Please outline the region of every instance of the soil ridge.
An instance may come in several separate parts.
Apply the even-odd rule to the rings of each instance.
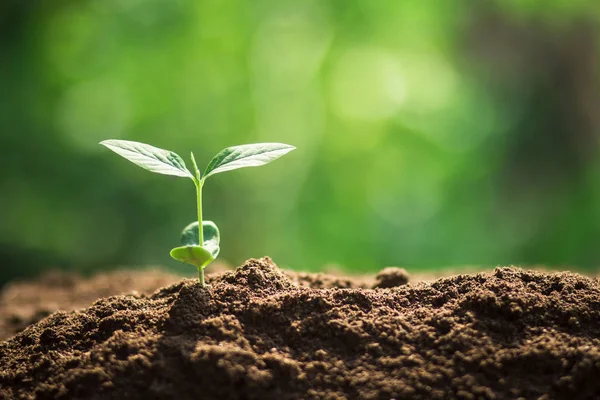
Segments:
[[[600,285],[598,280],[571,273],[544,273],[511,268],[498,268],[492,273],[461,275],[428,283],[409,284],[390,288],[316,288],[279,270],[269,258],[247,260],[239,269],[214,276],[206,289],[193,280],[183,280],[149,294],[137,293],[103,298],[81,311],[55,313],[0,344],[0,398],[77,399],[313,399],[516,399],[600,399]]]

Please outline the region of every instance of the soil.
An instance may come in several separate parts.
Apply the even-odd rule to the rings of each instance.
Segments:
[[[0,290],[0,341],[7,339],[58,310],[69,311],[87,308],[100,298],[123,294],[149,294],[162,287],[181,280],[181,276],[172,274],[159,269],[138,269],[136,270],[121,270],[99,273],[88,278],[72,272],[53,270],[43,273],[38,279],[12,282]],[[344,277],[339,274],[312,274],[290,271],[283,272],[299,286],[315,288],[367,288],[373,286],[372,278],[365,276]],[[214,272],[223,272],[232,269],[227,264],[215,263],[210,266],[208,280],[213,279]]]
[[[0,344],[0,398],[75,399],[432,399],[599,399],[600,391],[600,281],[571,273],[545,273],[500,267],[492,273],[471,274],[387,288],[368,289],[366,283],[321,275],[285,274],[267,258],[257,260],[250,260],[236,270],[209,276],[210,288],[203,288],[194,280],[182,280],[150,294],[136,293],[103,298],[79,311],[57,311]],[[384,275],[396,279],[399,271],[394,270]],[[393,280],[378,278],[372,286]]]
[[[68,272],[55,270],[44,273],[38,279],[30,281],[16,281],[9,284],[0,292],[0,340],[4,340],[23,330],[28,326],[39,321],[58,310],[75,310],[89,307],[97,299],[114,295],[143,293],[150,294],[159,288],[179,281],[181,277],[156,269],[148,270],[129,270],[101,273],[91,277],[84,277],[80,275]]]

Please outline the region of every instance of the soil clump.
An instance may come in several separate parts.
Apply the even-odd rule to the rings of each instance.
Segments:
[[[389,267],[382,270],[376,277],[376,283],[374,288],[390,288],[407,284],[409,280],[409,276],[405,269],[396,267]]]
[[[248,261],[237,270],[214,275],[205,289],[194,280],[182,280],[148,295],[139,293],[102,298],[81,311],[58,311],[0,344],[0,398],[75,399],[499,399],[600,399],[600,285],[598,280],[571,273],[544,273],[501,267],[491,273],[471,274],[384,289],[321,287],[325,279],[299,279],[278,269],[268,258]]]

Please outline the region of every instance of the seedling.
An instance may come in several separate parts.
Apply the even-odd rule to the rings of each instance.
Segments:
[[[174,152],[157,148],[143,143],[121,140],[106,140],[99,143],[137,165],[149,171],[161,174],[189,178],[193,181],[196,187],[197,203],[197,220],[185,227],[181,235],[181,246],[173,248],[170,253],[171,257],[179,261],[193,265],[198,268],[200,284],[205,287],[204,276],[204,268],[217,258],[220,250],[220,236],[219,231],[215,223],[203,220],[202,201],[202,188],[207,178],[215,174],[246,167],[255,167],[264,165],[294,150],[294,146],[278,143],[262,143],[234,146],[226,148],[213,157],[202,174],[199,170],[193,153],[191,153],[191,160],[193,167],[193,171],[188,170],[183,159]]]

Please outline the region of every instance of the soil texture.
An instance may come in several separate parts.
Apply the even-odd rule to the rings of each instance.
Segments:
[[[121,294],[133,294],[140,293],[149,294],[162,287],[180,281],[181,277],[156,269],[149,270],[135,270],[115,271],[97,274],[91,277],[83,277],[77,274],[57,270],[44,273],[38,279],[31,281],[17,281],[10,283],[0,291],[0,340],[5,340],[56,311],[61,310],[71,311],[88,307],[95,301],[101,298]]]
[[[571,273],[544,273],[501,267],[490,273],[461,275],[432,282],[371,289],[333,277],[287,274],[278,269],[268,258],[257,260],[250,260],[236,270],[211,276],[209,288],[202,288],[195,280],[182,280],[148,295],[137,293],[102,298],[81,311],[57,311],[0,344],[0,398],[73,399],[510,399],[600,399],[600,286],[598,280]],[[398,280],[401,271],[393,270],[374,284]]]
[[[123,294],[149,294],[162,287],[179,281],[182,277],[157,269],[140,269],[136,270],[120,270],[100,273],[87,278],[76,273],[57,270],[53,270],[43,273],[37,280],[13,281],[0,290],[0,340],[5,340],[56,311],[71,311],[86,308],[100,298]],[[343,276],[339,273],[334,274],[310,273],[286,271],[283,272],[299,286],[315,288],[368,288],[374,285],[370,276]],[[211,282],[219,273],[233,269],[225,264],[217,263],[210,266],[206,281]],[[407,283],[407,281],[395,281],[398,285]],[[393,271],[398,268],[389,268],[385,270]]]

